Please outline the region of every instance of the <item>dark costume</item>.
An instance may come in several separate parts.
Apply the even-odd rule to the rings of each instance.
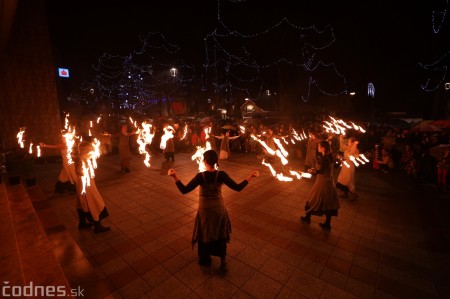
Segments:
[[[192,245],[198,242],[198,254],[200,258],[200,262],[210,262],[210,255],[222,257],[226,256],[226,243],[230,242],[231,225],[221,192],[222,183],[236,191],[241,191],[248,183],[247,179],[238,184],[223,171],[206,171],[197,174],[186,186],[180,181],[175,182],[182,195],[193,190],[200,185],[199,202],[192,239]]]
[[[165,160],[167,161],[171,160],[173,163],[174,161],[175,148],[173,138],[169,138],[166,142],[166,146],[163,151]]]
[[[338,215],[338,210],[340,207],[339,198],[334,183],[332,175],[333,163],[332,155],[328,155],[319,158],[316,164],[317,177],[315,182],[308,195],[308,199],[305,208],[305,214],[321,216],[325,214],[327,217],[336,216]]]

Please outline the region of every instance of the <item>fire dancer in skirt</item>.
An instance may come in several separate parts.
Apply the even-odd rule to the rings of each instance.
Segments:
[[[348,198],[351,200],[355,200],[359,198],[359,196],[356,192],[356,184],[355,175],[356,167],[354,163],[350,160],[350,156],[359,157],[359,152],[358,145],[359,141],[354,137],[348,139],[347,145],[344,149],[344,154],[343,161],[346,161],[349,167],[343,165],[338,176],[336,185],[341,194],[339,195],[343,198]],[[343,139],[342,134],[341,137],[340,135],[342,145]]]
[[[259,172],[255,171],[239,184],[234,181],[226,172],[217,170],[218,164],[218,154],[213,150],[208,150],[203,154],[206,171],[198,173],[186,186],[180,181],[174,169],[169,169],[168,174],[174,178],[176,185],[182,194],[185,194],[200,186],[199,199],[199,204],[192,239],[192,246],[198,243],[199,266],[211,266],[211,255],[220,257],[221,261],[220,271],[224,274],[227,270],[226,254],[227,244],[230,240],[231,224],[224,203],[221,192],[221,188],[223,184],[236,191],[240,191],[246,186],[252,177],[259,177]]]
[[[121,123],[119,132],[113,134],[109,134],[107,133],[103,135],[105,135],[113,137],[118,137],[119,139],[119,151],[121,171],[128,173],[130,172],[130,162],[132,158],[132,154],[130,148],[130,136],[136,134],[136,131],[128,132],[128,127],[126,123]]]
[[[109,216],[109,215],[102,197],[99,192],[96,186],[95,180],[92,176],[89,169],[89,160],[91,160],[94,149],[93,145],[88,140],[81,142],[78,147],[78,155],[75,162],[75,166],[77,175],[77,182],[76,186],[77,192],[77,209],[80,221],[78,227],[79,229],[88,228],[94,226],[94,233],[106,232],[110,230],[110,227],[106,227],[101,224],[101,220]],[[83,178],[87,178],[89,184],[83,184]]]
[[[230,131],[226,131],[225,135],[223,134],[220,136],[213,136],[219,139],[221,139],[220,152],[220,156],[218,157],[222,160],[223,159],[228,159],[229,156],[231,151],[230,149],[229,142],[231,140],[239,138],[239,136],[236,136],[230,137]]]
[[[306,215],[301,217],[301,221],[309,224],[311,221],[311,215],[321,216],[325,214],[326,218],[324,223],[319,224],[324,230],[331,230],[331,216],[338,216],[338,209],[340,208],[339,197],[336,190],[332,174],[333,170],[333,158],[330,149],[330,144],[326,141],[320,141],[318,145],[318,151],[321,156],[316,162],[315,169],[317,176],[316,180],[308,195],[308,199],[305,206],[305,211]]]
[[[60,151],[62,159],[62,168],[55,185],[55,193],[64,193],[66,190],[76,192],[75,184],[77,180],[74,163],[69,163],[68,150],[67,144],[66,144],[64,136],[62,134],[61,138],[60,143],[56,144],[52,144],[40,143],[40,148],[46,148],[57,149]]]

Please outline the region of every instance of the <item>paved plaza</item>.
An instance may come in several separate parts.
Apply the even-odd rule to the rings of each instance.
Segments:
[[[236,192],[224,186],[223,194],[232,225],[232,238],[228,248],[229,272],[222,276],[219,271],[219,259],[213,257],[212,267],[202,267],[197,264],[197,248],[192,249],[190,241],[198,202],[198,189],[186,195],[180,194],[171,177],[155,169],[145,167],[140,156],[133,156],[130,173],[119,172],[118,155],[100,157],[96,176],[97,186],[105,201],[110,215],[103,223],[111,228],[111,232],[95,234],[90,230],[78,230],[74,193],[54,194],[54,185],[62,164],[55,162],[34,165],[38,186],[27,188],[28,193],[41,192],[40,204],[33,204],[39,213],[45,211],[54,220],[44,221],[43,225],[58,260],[71,286],[82,285],[86,290],[85,298],[347,298],[450,298],[450,227],[448,216],[450,198],[430,185],[424,184],[398,173],[381,173],[364,166],[357,169],[357,190],[361,198],[355,201],[342,200],[338,218],[333,216],[331,232],[325,231],[318,225],[325,218],[313,217],[310,225],[299,222],[313,178],[283,182],[276,180],[254,155],[232,153],[229,160],[220,162],[220,168],[239,182],[255,169],[261,172],[260,177],[252,180],[242,192]],[[185,184],[199,171],[190,154],[176,153],[174,167]],[[301,161],[294,161],[293,169],[301,170]],[[162,157],[156,156],[154,165],[161,165]]]

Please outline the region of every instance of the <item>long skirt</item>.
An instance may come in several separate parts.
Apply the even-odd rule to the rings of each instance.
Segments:
[[[214,256],[222,257],[226,256],[227,252],[227,242],[224,238],[220,240],[212,241],[208,243],[204,243],[200,241],[198,243],[198,256],[201,257],[206,257],[211,255]]]
[[[81,177],[79,177],[76,185],[78,201],[77,206],[81,207],[82,211],[90,213],[94,221],[99,221],[105,218],[109,215],[102,197],[99,192],[96,186],[94,179],[90,178],[90,186],[85,187],[86,191],[85,194],[82,194],[83,183],[82,182]]]
[[[337,216],[339,207],[340,209],[339,197],[337,193],[334,185],[331,178],[326,177],[322,175],[318,175],[314,184],[310,191],[308,196],[308,200],[305,206],[305,213],[319,216],[326,215],[333,216]]]

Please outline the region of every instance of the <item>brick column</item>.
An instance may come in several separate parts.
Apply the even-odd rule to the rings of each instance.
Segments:
[[[0,135],[3,140],[7,149],[11,149],[18,146],[16,136],[21,126],[26,127],[26,146],[31,140],[35,144],[39,142],[54,143],[59,141],[60,132],[62,128],[56,86],[56,72],[53,60],[45,4],[45,0],[34,0],[32,1],[19,1],[16,9],[9,36],[3,49],[0,49]]]

